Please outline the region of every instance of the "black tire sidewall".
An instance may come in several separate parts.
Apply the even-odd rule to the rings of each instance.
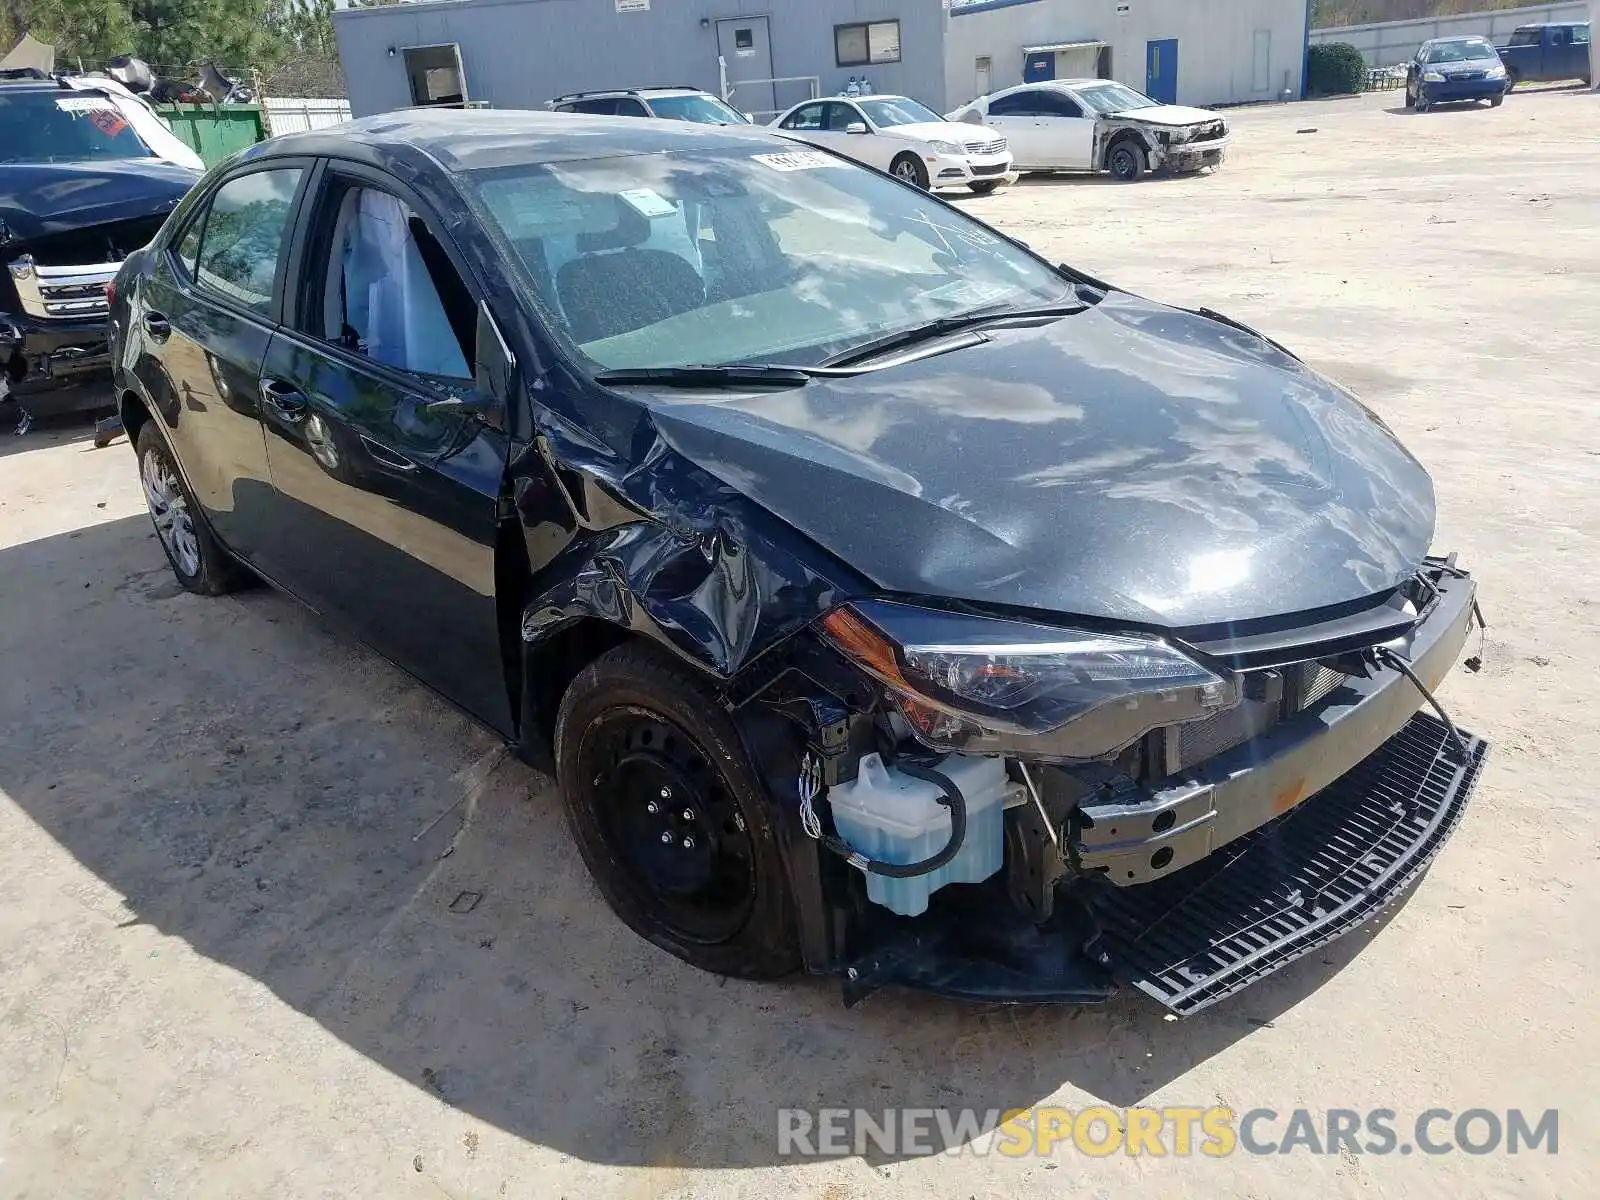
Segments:
[[[1137,145],[1127,139],[1112,146],[1108,153],[1107,166],[1113,177],[1124,182],[1136,181],[1143,175],[1145,166],[1143,153]],[[1125,172],[1119,172],[1115,166],[1121,154],[1128,154],[1133,156],[1131,169]]]
[[[159,431],[153,418],[141,425],[134,443],[141,479],[147,455],[159,455],[171,471],[184,498],[194,528],[199,558],[199,568],[192,576],[184,571],[155,527],[152,513],[152,529],[175,577],[184,588],[198,595],[213,596],[232,590],[238,579],[238,568],[216,542],[164,436]]]
[[[559,709],[554,740],[557,780],[570,830],[597,886],[611,908],[636,933],[692,965],[721,975],[769,980],[793,973],[801,966],[796,927],[786,869],[766,797],[732,723],[709,690],[658,651],[639,643],[613,650],[583,670],[568,689]],[[603,833],[599,805],[606,801],[581,774],[580,750],[584,733],[598,717],[617,708],[643,709],[667,722],[692,741],[721,777],[747,826],[754,857],[755,894],[748,918],[736,935],[714,945],[686,939],[660,919],[623,877],[628,865],[619,860]]]
[[[988,195],[996,191],[999,186],[998,181],[978,181],[969,184],[969,188],[975,195]]]

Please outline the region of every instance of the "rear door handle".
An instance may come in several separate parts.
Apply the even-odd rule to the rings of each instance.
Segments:
[[[412,472],[418,469],[416,464],[365,435],[361,435],[360,440],[368,455],[379,465],[401,472]]]
[[[272,378],[262,378],[260,388],[263,400],[278,415],[290,421],[299,421],[305,417],[308,407],[308,402],[304,394],[289,384]]]
[[[142,318],[143,327],[149,337],[158,344],[166,342],[171,335],[172,329],[171,324],[165,316],[155,311],[146,311]]]

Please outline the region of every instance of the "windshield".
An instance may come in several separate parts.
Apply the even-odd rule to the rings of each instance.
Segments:
[[[1100,114],[1108,114],[1158,106],[1158,102],[1121,84],[1107,83],[1079,89],[1074,93],[1080,100]]]
[[[943,118],[917,101],[906,98],[863,99],[856,102],[877,127],[886,127],[929,122],[942,123]]]
[[[1425,49],[1423,61],[1428,64],[1478,60],[1497,57],[1495,49],[1486,40],[1476,38],[1437,43]]]
[[[749,123],[743,115],[722,102],[708,95],[691,94],[687,95],[650,97],[649,104],[658,117],[713,125],[742,124]]]
[[[0,93],[0,163],[43,163],[154,157],[150,148],[142,141],[118,106],[103,94],[63,91],[11,91]]]
[[[1055,272],[981,224],[896,182],[817,150],[786,150],[757,143],[736,150],[663,153],[466,172],[467,185],[514,249],[545,317],[598,368],[661,367],[759,362],[811,365],[883,337],[988,306],[1034,306],[1073,300],[1076,293]]]

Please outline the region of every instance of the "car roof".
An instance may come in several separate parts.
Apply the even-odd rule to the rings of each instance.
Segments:
[[[752,125],[727,126],[530,110],[466,110],[435,108],[399,110],[321,129],[285,134],[248,148],[233,161],[241,163],[286,156],[331,156],[365,160],[385,167],[426,158],[452,171],[695,150],[778,147],[792,152],[793,142]]]
[[[605,89],[582,91],[555,97],[550,103],[564,102],[581,99],[626,96],[666,96],[689,95],[712,95],[702,89],[689,86],[669,86],[664,85],[633,88]]]

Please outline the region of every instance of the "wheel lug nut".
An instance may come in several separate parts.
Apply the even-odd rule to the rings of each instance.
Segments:
[[[673,835],[669,832],[663,832],[661,835],[661,840],[663,844],[670,844],[673,840]]]
[[[685,809],[682,815],[684,820],[692,822],[695,818],[693,809]]]
[[[666,787],[662,787],[659,794],[661,799],[666,800],[672,800],[672,792],[670,788]]]
[[[647,803],[647,812],[651,814],[657,814],[660,810],[659,804],[654,801]]]
[[[693,837],[685,837],[682,842],[682,847],[687,850],[692,850],[695,844]]]

